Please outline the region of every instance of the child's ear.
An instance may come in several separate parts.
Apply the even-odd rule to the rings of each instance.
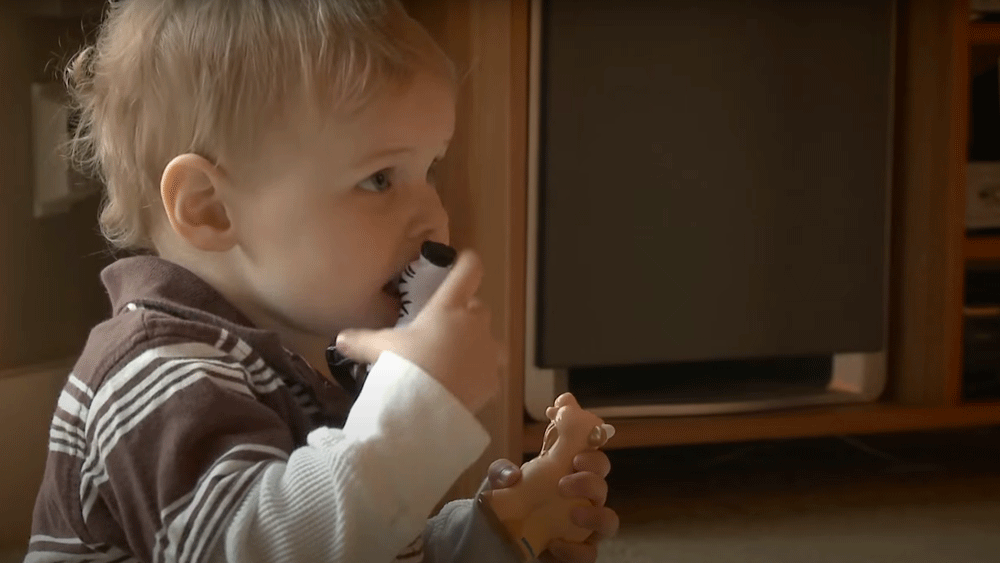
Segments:
[[[184,154],[174,158],[166,167],[161,178],[161,197],[166,215],[173,230],[191,245],[203,251],[227,251],[237,244],[235,230],[224,197],[226,177],[220,169],[204,157],[194,154]]]

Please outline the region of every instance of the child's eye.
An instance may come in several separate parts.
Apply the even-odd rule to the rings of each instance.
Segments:
[[[382,192],[387,190],[392,187],[391,177],[391,170],[387,169],[378,172],[361,181],[357,186],[367,191],[378,192]]]

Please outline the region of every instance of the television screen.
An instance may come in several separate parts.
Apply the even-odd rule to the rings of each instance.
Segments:
[[[885,330],[888,199],[890,183],[895,11],[891,0],[744,0],[644,2],[609,2],[605,0],[543,0],[540,129],[537,365],[551,368],[754,358],[882,350]]]

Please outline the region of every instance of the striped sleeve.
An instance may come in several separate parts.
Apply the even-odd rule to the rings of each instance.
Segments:
[[[49,458],[44,472],[41,490],[34,510],[33,534],[30,538],[25,563],[60,563],[70,561],[92,561],[96,563],[130,563],[139,561],[126,551],[95,539],[79,512],[79,502],[75,502],[80,478],[80,467],[87,454],[86,424],[90,407],[95,394],[76,374],[70,374],[58,401],[50,427],[49,442]]]
[[[263,362],[249,363],[246,346],[225,333],[215,346],[194,342],[181,342],[148,348],[110,376],[95,394],[86,413],[86,441],[78,491],[82,516],[98,537],[102,528],[123,534],[122,539],[138,559],[151,562],[204,561],[250,488],[270,465],[284,463],[294,446],[291,431],[275,411],[258,401],[258,395],[272,392],[283,383]]]
[[[485,430],[457,399],[413,363],[386,351],[374,366],[343,429],[321,428],[309,434],[309,445],[295,450],[286,463],[268,465],[228,528],[215,560],[244,563],[353,562],[429,561],[423,548],[426,538],[443,537],[450,525],[425,532],[432,509],[462,472],[481,455],[489,440]],[[479,561],[475,559],[447,559],[451,561]]]
[[[28,561],[101,561],[287,563],[307,562],[404,561],[426,560],[423,543],[438,537],[441,527],[425,534],[428,515],[453,482],[484,450],[490,438],[480,424],[453,396],[417,366],[389,352],[377,361],[343,429],[320,427],[309,434],[307,445],[297,447],[287,422],[259,399],[285,384],[238,341],[224,334],[216,345],[178,342],[148,347],[110,375],[96,391],[70,384],[60,401],[61,414],[53,425],[50,448],[79,467],[73,487],[87,535],[35,533]],[[283,392],[293,404],[292,392]]]

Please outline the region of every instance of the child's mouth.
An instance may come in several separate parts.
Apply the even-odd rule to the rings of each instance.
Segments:
[[[398,275],[388,282],[382,287],[382,291],[387,294],[395,298],[400,298],[400,293],[398,288],[399,280]]]

